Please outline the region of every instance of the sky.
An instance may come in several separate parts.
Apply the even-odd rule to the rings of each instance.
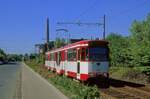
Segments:
[[[58,25],[57,22],[94,22],[98,22],[103,23],[103,18],[102,18],[105,13],[106,17],[106,36],[112,32],[116,32],[125,36],[131,35],[129,30],[131,25],[134,20],[143,20],[147,15],[150,11],[150,0],[0,0],[0,48],[4,49],[8,53],[18,53],[16,54],[32,53],[35,51],[34,46],[36,44],[45,42],[46,26],[46,18],[49,17],[50,23],[50,40],[55,40],[56,37],[68,37],[69,34],[71,38],[84,38],[88,39],[93,38],[102,38],[103,29],[102,26],[90,26],[84,25],[80,26],[76,25]],[[68,33],[60,32],[56,32],[57,29],[63,29],[68,29]]]

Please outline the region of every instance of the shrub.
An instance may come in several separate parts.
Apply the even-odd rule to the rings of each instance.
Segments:
[[[64,89],[64,90],[70,92],[68,93],[72,93],[72,95],[68,96],[72,99],[99,99],[100,95],[99,91],[97,87],[98,86],[87,86],[83,84],[76,82],[71,79],[66,77],[67,76],[56,76],[58,77],[49,78],[50,81],[56,85]]]
[[[141,73],[139,70],[131,69],[127,71],[123,76],[125,78],[133,79],[137,79],[138,77]]]

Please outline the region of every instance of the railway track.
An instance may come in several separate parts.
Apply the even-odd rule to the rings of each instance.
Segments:
[[[150,87],[142,84],[133,83],[125,81],[119,80],[114,79],[110,78],[110,87],[108,88],[104,88],[102,85],[101,87],[99,82],[99,84],[97,83],[96,83],[99,88],[100,88],[102,99],[150,99]]]

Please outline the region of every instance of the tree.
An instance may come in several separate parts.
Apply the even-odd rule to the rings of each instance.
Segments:
[[[132,45],[130,49],[131,49],[132,57],[133,55],[133,60],[132,62],[136,65],[142,66],[146,66],[150,65],[150,13],[145,20],[141,21],[137,21],[135,20],[132,24],[131,28],[130,29],[131,33],[131,37],[130,35],[131,39]]]
[[[110,53],[111,60],[111,64],[114,66],[122,65],[123,66],[150,66],[150,13],[143,21],[139,21],[135,20],[132,24],[130,29],[131,33],[128,37],[125,37],[121,35],[116,33],[112,33],[107,36],[107,40],[111,43],[109,44],[111,55]]]
[[[6,54],[1,48],[0,50],[0,61],[5,61],[6,59]]]
[[[122,66],[126,65],[128,66],[130,64],[128,60],[130,60],[129,53],[129,48],[128,50],[129,44],[129,40],[128,42],[129,38],[128,37],[124,37],[121,35],[117,33],[112,33],[108,35],[106,39],[107,40],[109,41],[110,55],[111,61],[111,65],[114,66]]]
[[[28,53],[25,53],[24,55],[24,59],[25,61],[29,60],[29,56]]]
[[[50,41],[48,45],[49,46],[49,50],[53,49],[54,47],[54,41]]]
[[[23,55],[19,54],[21,55],[15,54],[8,54],[7,56],[7,60],[10,61],[22,61]]]
[[[65,45],[65,39],[56,38],[56,40],[54,44],[54,47],[57,48],[61,47]]]

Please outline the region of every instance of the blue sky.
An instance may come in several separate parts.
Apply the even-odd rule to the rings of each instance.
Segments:
[[[130,26],[134,19],[135,20],[141,20],[145,18],[150,11],[150,1],[148,0],[0,0],[0,48],[3,48],[6,52],[11,53],[29,53],[34,52],[34,44],[39,43],[43,43],[45,38],[45,25],[46,17],[49,17],[50,21],[50,40],[54,40],[56,36],[56,30],[60,28],[64,28],[68,29],[71,36],[71,38],[82,38],[80,37],[89,38],[94,38],[98,37],[102,38],[102,28],[99,27],[85,26],[67,25],[59,26],[55,23],[60,22],[74,22],[78,21],[85,22],[102,22],[102,18],[105,13],[106,17],[106,31],[107,35],[111,32],[117,32],[121,34],[126,36],[130,34],[129,29]],[[62,33],[57,33],[58,35],[57,36],[61,36],[64,34]]]

